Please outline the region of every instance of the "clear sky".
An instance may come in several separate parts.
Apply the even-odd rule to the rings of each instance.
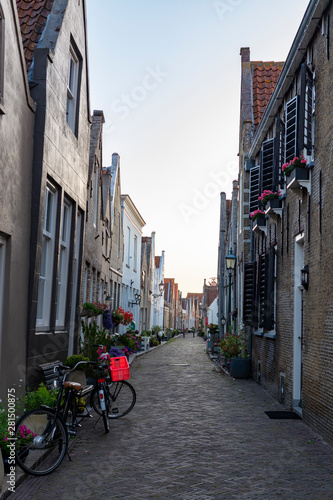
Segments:
[[[287,55],[308,4],[308,0],[113,0],[87,0],[88,40],[91,109],[104,110],[105,120],[103,139],[103,165],[110,166],[112,153],[117,152],[120,156],[122,194],[129,194],[146,223],[143,234],[148,236],[156,230],[156,255],[165,250],[165,277],[174,277],[185,297],[188,292],[202,292],[203,280],[217,276],[220,192],[224,191],[230,197],[233,178],[237,178],[238,164],[239,107],[240,93],[240,47],[251,47],[251,60],[284,61]]]

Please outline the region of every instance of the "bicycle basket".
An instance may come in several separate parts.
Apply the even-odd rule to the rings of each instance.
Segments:
[[[126,380],[130,378],[130,370],[127,358],[124,356],[121,357],[111,358],[110,363],[111,378],[113,382],[122,380]]]

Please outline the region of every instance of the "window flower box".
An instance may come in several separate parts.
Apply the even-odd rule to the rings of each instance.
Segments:
[[[307,160],[302,156],[296,157],[287,164],[282,165],[282,171],[286,178],[287,189],[297,190],[301,190],[303,188],[307,189],[309,194],[311,194],[311,186],[309,178],[309,169],[307,165]]]

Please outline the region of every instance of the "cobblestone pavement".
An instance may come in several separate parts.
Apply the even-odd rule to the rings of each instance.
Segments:
[[[202,338],[178,338],[135,360],[131,368],[131,381],[137,392],[137,403],[132,412],[124,418],[111,422],[110,434],[106,435],[101,420],[94,429],[90,419],[75,439],[71,453],[72,463],[66,457],[56,472],[41,478],[28,477],[9,498],[23,500],[55,499],[62,500],[91,499],[154,500],[267,499],[333,499],[333,450],[299,420],[270,420],[264,412],[281,407],[252,380],[234,380],[217,371],[205,352],[205,345]]]

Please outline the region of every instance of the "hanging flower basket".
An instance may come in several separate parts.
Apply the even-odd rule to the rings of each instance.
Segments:
[[[114,324],[114,323],[112,320],[112,315],[110,309],[108,309],[103,312],[103,327],[108,330],[110,330],[113,328]]]

